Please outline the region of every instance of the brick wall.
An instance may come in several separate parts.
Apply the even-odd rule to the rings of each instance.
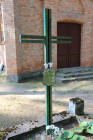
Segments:
[[[34,0],[26,0],[28,1],[22,0],[16,0],[14,3],[14,5],[16,5],[14,10],[15,14],[15,18],[16,38],[17,51],[18,61],[18,70],[19,74],[21,71],[22,73],[27,72],[39,71],[43,69],[44,60],[43,49],[43,45],[41,44],[34,44],[36,45],[30,44],[23,44],[19,43],[19,35],[22,34],[39,35],[43,35],[43,1],[39,0],[35,2]]]
[[[4,45],[0,44],[0,63],[3,63],[5,66],[5,50]]]
[[[0,43],[1,41],[1,33],[2,35],[1,30],[1,6],[0,9]]]
[[[3,17],[2,19],[3,15],[2,10],[1,9],[2,9],[0,5],[0,64],[1,63],[3,63],[5,67],[6,63],[5,62],[5,46],[3,40],[4,42],[3,37]],[[1,2],[1,1],[0,0],[0,2]]]
[[[8,75],[16,75],[18,73],[17,66],[17,60],[16,62],[17,58],[16,47],[16,42],[15,37],[16,39],[15,34],[15,27],[14,16],[14,12],[13,1],[12,0],[8,0],[6,1],[2,1],[3,13],[3,17],[4,25],[5,37],[4,35],[5,39],[5,47],[6,51],[5,49],[6,53],[6,71]]]
[[[80,57],[81,63],[80,65],[85,67],[93,65],[93,36],[93,1],[91,0],[40,0],[36,1],[36,0],[8,0],[2,2],[3,7],[4,21],[5,37],[6,57],[6,62],[7,74],[11,76],[12,75],[18,75],[22,73],[33,72],[40,71],[44,69],[43,64],[44,64],[43,45],[41,44],[21,44],[19,41],[19,35],[22,34],[39,35],[43,35],[44,30],[43,29],[43,8],[51,8],[52,10],[52,35],[57,35],[57,22],[61,21],[66,22],[72,23],[72,22],[76,23],[81,24],[82,29],[81,36],[81,55]],[[54,68],[57,68],[57,45],[52,45],[52,59],[54,64]]]

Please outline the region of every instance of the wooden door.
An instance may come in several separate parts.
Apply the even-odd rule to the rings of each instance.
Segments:
[[[80,54],[81,38],[81,25],[74,23],[65,23],[59,22],[57,26],[57,35],[60,36],[68,36],[72,37],[72,43],[70,44],[58,44],[57,49],[57,67],[60,68],[73,67],[80,66]]]

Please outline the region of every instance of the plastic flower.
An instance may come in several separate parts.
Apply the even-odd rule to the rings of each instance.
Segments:
[[[48,63],[50,68],[52,68],[53,64],[51,61],[50,63]]]
[[[46,128],[47,130],[51,128],[50,127],[49,124]]]
[[[64,134],[64,129],[62,127],[61,130],[62,134]]]
[[[55,129],[55,126],[54,125],[50,125],[50,129]]]
[[[60,130],[58,134],[59,136],[59,137],[63,134]]]
[[[57,127],[55,127],[54,135],[57,136],[59,135],[59,128]]]
[[[56,131],[55,129],[54,134],[56,136],[60,135],[59,134],[59,131]]]
[[[59,131],[59,128],[57,127],[55,127],[55,131]]]
[[[48,64],[46,63],[44,65],[46,70],[47,68],[48,70]]]

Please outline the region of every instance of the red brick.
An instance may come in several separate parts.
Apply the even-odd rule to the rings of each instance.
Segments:
[[[44,30],[43,29],[43,8],[51,8],[52,10],[52,35],[56,36],[57,34],[57,22],[62,21],[64,22],[75,23],[81,24],[82,28],[81,37],[81,59],[80,57],[81,62],[81,66],[87,67],[88,66],[92,66],[93,64],[93,1],[89,0],[37,0],[14,0],[16,1],[10,0],[5,0],[7,1],[2,1],[3,9],[3,19],[5,39],[5,45],[3,50],[3,54],[5,54],[5,62],[6,70],[8,75],[14,75],[19,74],[25,72],[31,72],[43,70],[44,58],[43,49],[43,45],[33,44],[21,44],[19,41],[19,35],[22,34],[39,35],[43,35]],[[52,57],[54,65],[54,68],[57,68],[57,45],[53,45],[52,50]]]

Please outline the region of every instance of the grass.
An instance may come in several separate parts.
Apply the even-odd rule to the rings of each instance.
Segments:
[[[67,73],[65,72],[59,72],[64,75]]]
[[[3,83],[7,82],[6,81],[6,78],[3,73],[0,73],[0,84]]]
[[[74,78],[70,76],[66,78],[71,79]]]
[[[93,69],[91,69],[90,72],[93,72]]]
[[[37,91],[37,87],[34,87],[33,92],[36,92]]]

